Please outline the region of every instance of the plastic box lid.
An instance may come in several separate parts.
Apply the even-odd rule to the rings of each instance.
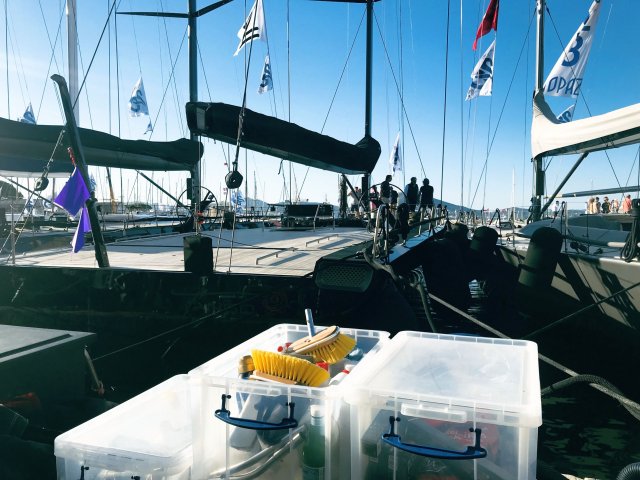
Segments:
[[[56,457],[77,461],[83,465],[115,471],[133,471],[143,473],[161,469],[168,475],[179,473],[192,465],[192,437],[189,384],[188,375],[178,375],[156,386],[96,417],[66,432],[55,439],[54,450]]]
[[[348,376],[345,382],[345,402],[357,406],[377,405],[396,406],[402,414],[430,419],[456,422],[479,421],[499,425],[526,427],[539,427],[542,423],[540,388],[538,366],[537,345],[531,341],[498,339],[472,336],[445,335],[406,331],[399,333],[374,356],[364,360],[360,368]]]

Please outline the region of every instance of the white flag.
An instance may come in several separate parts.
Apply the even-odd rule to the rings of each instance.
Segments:
[[[265,61],[262,72],[261,81],[258,91],[259,94],[265,93],[273,89],[273,84],[271,72],[270,61],[269,55],[265,55]]]
[[[394,145],[391,152],[389,163],[390,163],[392,175],[398,172],[402,171],[403,166],[402,163],[402,155],[400,143],[400,133],[398,132]]]
[[[132,91],[130,100],[129,100],[128,104],[130,116],[135,117],[143,115],[149,115],[148,105],[147,102],[142,78],[140,77],[136,83]]]
[[[575,104],[573,104],[570,106],[557,116],[557,120],[562,123],[566,123],[572,121],[573,114],[574,112]]]
[[[244,197],[242,193],[239,189],[237,189],[231,192],[231,199],[232,205],[236,206],[235,207],[235,211],[238,213],[243,213],[244,209]]]
[[[494,57],[496,40],[494,40],[477,63],[471,75],[472,81],[465,100],[470,100],[479,96],[491,96],[492,92],[492,81],[494,66]]]
[[[242,26],[239,30],[237,35],[240,41],[234,56],[238,54],[244,45],[256,39],[261,39],[266,42],[266,33],[264,23],[264,16],[262,0],[256,0],[247,18]]]
[[[22,116],[17,120],[22,123],[34,124],[36,124],[36,120],[33,111],[31,103],[29,103],[25,111]]]
[[[589,10],[588,16],[578,29],[556,63],[545,82],[543,90],[545,95],[552,96],[557,96],[578,97],[582,83],[584,71],[587,61],[592,43],[594,30],[598,19],[600,7],[600,0],[594,0]]]

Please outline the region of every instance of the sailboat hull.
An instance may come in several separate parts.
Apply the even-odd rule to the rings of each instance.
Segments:
[[[616,258],[566,252],[561,252],[550,288],[558,294],[576,302],[576,308],[584,308],[593,305],[589,310],[598,311],[608,318],[614,320],[626,329],[640,336],[640,289],[638,272],[640,267],[637,260],[628,263]],[[506,261],[516,267],[523,262],[527,252],[527,246],[524,242],[519,245],[503,245],[499,250]]]

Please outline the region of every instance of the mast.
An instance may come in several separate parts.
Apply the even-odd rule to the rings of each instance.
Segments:
[[[537,0],[538,7],[537,10],[537,33],[536,56],[536,80],[535,84],[534,97],[539,94],[542,94],[544,81],[543,79],[544,65],[544,13],[546,6],[546,0]],[[541,217],[541,208],[542,198],[544,194],[544,184],[545,182],[542,155],[531,159],[534,163],[534,192],[532,198],[531,213],[529,218],[533,221],[538,221]]]
[[[67,0],[66,7],[68,33],[67,40],[68,62],[69,95],[71,99],[73,112],[77,124],[79,121],[78,88],[78,60],[77,39],[76,0]]]
[[[373,4],[374,0],[367,0],[366,11],[367,17],[366,40],[366,59],[365,82],[365,137],[370,137],[372,130],[372,67],[373,45]],[[369,210],[370,173],[365,173],[362,178],[362,198],[365,210]]]
[[[191,102],[197,102],[198,98],[198,80],[197,57],[197,27],[196,6],[196,0],[188,0],[188,53],[189,75],[189,97]],[[201,169],[201,161],[199,158],[198,161],[192,168],[191,173],[191,199],[194,218],[198,215],[197,211],[200,207]],[[197,140],[197,136],[190,132],[190,140]],[[198,231],[199,227],[199,223],[194,221],[194,228]]]

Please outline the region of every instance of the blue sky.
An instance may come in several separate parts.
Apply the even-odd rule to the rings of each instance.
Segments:
[[[470,48],[487,0],[389,0],[375,3],[373,136],[382,144],[382,154],[372,178],[378,184],[389,171],[389,152],[401,124],[400,105],[396,82],[401,84],[406,112],[403,142],[405,169],[393,182],[401,186],[412,176],[429,177],[438,197],[454,203],[491,208],[528,205],[532,181],[528,130],[530,126],[535,44],[534,0],[505,0],[501,1],[496,50],[493,96],[463,102],[477,58],[494,38],[494,31],[483,38],[476,53]],[[247,101],[250,109],[290,120],[308,129],[322,132],[355,144],[364,135],[364,22],[356,38],[364,11],[364,5],[302,0],[264,0],[268,42],[254,42],[250,68]],[[148,119],[127,117],[126,102],[141,71],[155,128],[152,140],[171,140],[188,135],[183,106],[188,101],[186,20],[118,16],[117,31],[113,20],[99,46],[81,100],[80,125],[131,138],[142,138]],[[6,0],[8,22],[0,24],[0,85],[7,94],[0,96],[0,116],[16,119],[30,101],[41,124],[60,124],[62,119],[54,87],[46,74],[52,57],[47,28],[53,42],[62,17],[60,38],[67,38],[63,1]],[[585,101],[593,115],[638,102],[638,57],[631,46],[640,8],[637,0],[602,0],[600,18],[575,118],[588,117]],[[200,53],[199,99],[241,105],[247,48],[233,58],[238,41],[236,34],[253,2],[237,0],[199,19],[198,30]],[[573,191],[637,183],[636,148],[632,147],[591,155],[563,191]],[[548,0],[551,17],[547,19],[545,77],[587,13],[591,0]],[[280,160],[242,150],[240,168],[248,183],[249,194],[272,202],[283,200],[283,181],[289,182],[289,167],[285,166],[286,176],[278,175]],[[79,39],[83,64],[86,71],[107,18],[110,0],[78,0]],[[294,164],[294,192],[302,199],[337,201],[338,175]],[[234,147],[204,139],[203,184],[218,195],[222,190],[226,157],[235,155]],[[126,200],[167,201],[150,194],[147,183],[126,172],[115,172],[116,196],[120,197],[120,184]],[[186,0],[121,0],[118,11],[186,11]],[[551,192],[573,164],[574,157],[554,158],[547,173],[547,187]],[[256,94],[266,51],[271,55],[275,90],[265,95]],[[157,172],[153,177],[172,193],[184,189],[184,174]],[[57,42],[51,72],[66,75],[66,46]],[[96,170],[99,197],[108,197],[103,171]],[[551,106],[558,114],[572,102],[568,99],[550,99]],[[448,57],[447,104],[445,116],[445,66]],[[479,176],[487,160],[487,181]],[[449,32],[447,57],[447,10],[449,6]],[[9,53],[8,88],[5,51]],[[4,25],[9,25],[7,49]],[[116,76],[116,61],[119,69],[119,91]],[[169,82],[174,63],[174,84]]]

